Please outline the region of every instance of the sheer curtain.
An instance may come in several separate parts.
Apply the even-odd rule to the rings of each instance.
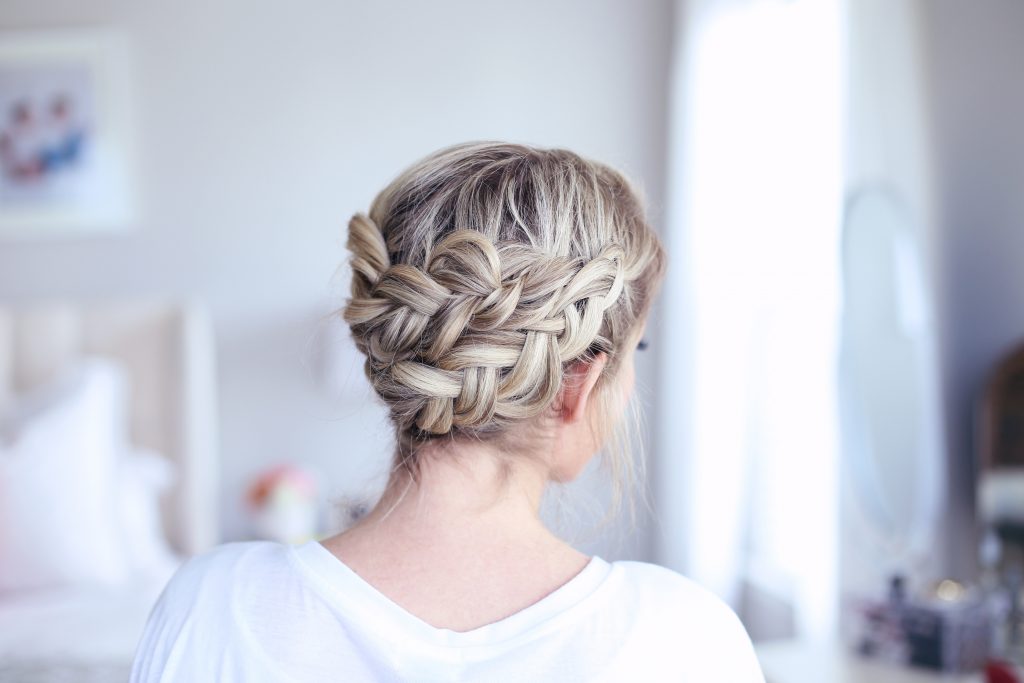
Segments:
[[[842,41],[840,0],[681,0],[678,7],[677,48],[674,64],[666,238],[671,266],[661,306],[662,363],[655,494],[660,509],[659,560],[696,579],[739,609],[745,586],[768,591],[792,605],[797,633],[810,638],[830,636],[836,627],[838,530],[836,370],[840,292],[839,241],[842,206]]]

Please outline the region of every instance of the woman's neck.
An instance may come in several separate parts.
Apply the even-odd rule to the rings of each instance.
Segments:
[[[345,532],[322,541],[323,545],[384,595],[431,625],[462,631],[501,619],[539,600],[582,570],[590,559],[551,533],[540,520],[539,509],[548,473],[524,458],[504,469],[499,459],[485,445],[474,444],[420,454],[418,477],[413,478],[406,470],[395,471],[380,502],[367,516]]]
[[[579,570],[589,559],[549,531],[540,519],[539,509],[547,479],[547,472],[528,459],[515,460],[506,468],[492,450],[480,443],[437,448],[420,454],[418,476],[414,478],[405,470],[395,470],[381,500],[369,514],[347,530],[323,542],[344,561],[386,581],[406,573],[419,574],[427,570],[463,571],[474,566],[481,571],[492,571],[499,565],[513,571],[539,572],[538,576],[563,576]]]
[[[359,526],[383,532],[407,534],[439,540],[449,536],[463,537],[482,532],[489,536],[515,537],[537,533],[548,534],[538,514],[548,475],[539,464],[526,459],[504,459],[486,444],[471,444],[448,444],[424,448],[417,454],[418,468],[415,478],[407,468],[398,467],[394,470],[380,501]]]

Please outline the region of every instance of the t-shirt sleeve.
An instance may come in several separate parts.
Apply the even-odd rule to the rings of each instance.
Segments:
[[[734,610],[716,594],[689,578],[660,566],[632,562],[623,564],[628,568],[634,587],[633,604],[647,616],[644,633],[655,646],[663,668],[673,671],[665,680],[698,681],[705,683],[766,683],[748,632]]]
[[[721,680],[749,683],[765,683],[765,679],[752,642],[742,622],[733,610],[723,600],[721,604],[721,628],[725,639],[732,644],[730,648],[731,656],[723,659]]]
[[[202,661],[211,661],[204,657],[203,652],[216,653],[219,646],[215,637],[219,631],[216,622],[218,609],[209,603],[216,594],[216,575],[224,561],[223,554],[215,550],[189,559],[178,568],[165,587],[151,610],[136,649],[129,679],[130,683],[168,683],[174,681],[202,680]]]
[[[688,578],[684,578],[682,591],[689,615],[687,619],[690,630],[689,642],[695,646],[688,649],[692,657],[699,652],[701,657],[695,657],[699,676],[693,679],[708,683],[766,683],[749,634],[739,617],[729,604],[711,591]]]
[[[701,681],[728,683],[766,683],[749,634],[737,614],[726,602],[710,591],[693,582],[691,593],[691,605],[698,605],[709,640],[704,645],[707,658],[703,664],[704,674]]]

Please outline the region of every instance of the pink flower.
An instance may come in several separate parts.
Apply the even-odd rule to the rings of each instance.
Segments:
[[[309,473],[296,465],[289,463],[284,463],[270,468],[256,478],[247,490],[246,499],[250,506],[258,508],[263,506],[276,490],[286,489],[297,498],[311,499],[316,496],[316,482]]]

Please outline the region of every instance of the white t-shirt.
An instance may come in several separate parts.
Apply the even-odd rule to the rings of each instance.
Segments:
[[[729,605],[688,578],[656,565],[629,561],[608,562],[595,555],[580,573],[541,600],[508,617],[464,633],[433,627],[387,598],[315,540],[295,547],[268,541],[230,542],[189,560],[175,574],[154,606],[137,649],[130,679],[132,683],[219,681],[315,682],[410,681],[516,681],[683,681],[695,683],[764,683],[764,679],[747,632]]]

